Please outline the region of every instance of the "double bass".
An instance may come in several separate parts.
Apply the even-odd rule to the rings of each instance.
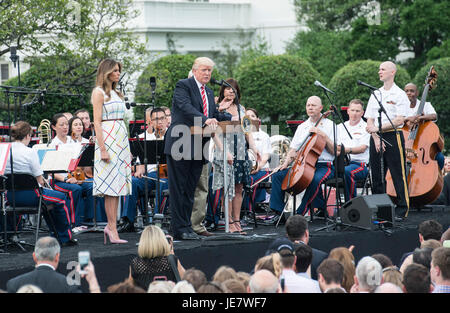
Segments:
[[[315,166],[326,145],[326,139],[316,133],[310,133],[309,135],[301,145],[294,162],[285,177],[282,184],[282,190],[290,193],[293,195],[297,195],[307,188],[313,179],[315,172]],[[316,128],[323,118],[327,118],[331,111],[326,111],[319,119],[315,125]]]
[[[411,126],[405,125],[402,130],[405,140],[405,147],[407,162],[407,179],[410,202],[410,207],[419,207],[431,203],[438,198],[443,188],[443,177],[438,165],[437,161],[435,161],[436,154],[442,150],[444,146],[444,140],[440,134],[438,126],[433,121],[421,121]],[[425,86],[419,107],[417,111],[416,115],[422,116],[428,91],[434,88],[437,80],[437,73],[432,65],[425,81]],[[386,179],[386,191],[389,196],[396,197],[396,193],[390,172],[387,172]]]

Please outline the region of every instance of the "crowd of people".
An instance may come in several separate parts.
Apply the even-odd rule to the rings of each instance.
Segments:
[[[286,225],[286,236],[274,240],[260,257],[250,271],[237,271],[229,265],[220,265],[209,279],[202,270],[194,267],[188,269],[184,268],[174,249],[172,237],[164,233],[162,229],[154,225],[147,226],[141,234],[137,254],[130,262],[128,276],[118,283],[104,288],[103,292],[114,293],[311,293],[450,293],[450,228],[444,231],[441,224],[434,220],[428,220],[421,223],[418,230],[420,246],[411,252],[406,252],[399,263],[380,253],[355,259],[352,251],[358,247],[337,247],[326,253],[309,246],[309,233],[307,220],[302,215],[295,215],[288,218]],[[82,292],[79,285],[69,285],[65,276],[57,272],[61,251],[58,241],[51,237],[43,237],[38,240],[33,255],[36,268],[32,271],[11,279],[7,283],[7,293],[78,293]],[[95,271],[94,263],[90,260],[81,277],[87,281],[90,293],[102,293]]]

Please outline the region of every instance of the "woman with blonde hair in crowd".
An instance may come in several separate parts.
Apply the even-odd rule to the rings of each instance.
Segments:
[[[349,247],[351,248],[341,247],[332,249],[328,257],[336,260],[340,262],[344,267],[344,275],[343,279],[342,286],[347,292],[349,292],[354,283],[355,267],[355,259],[353,253],[352,255],[353,246]]]
[[[281,258],[279,254],[280,253],[272,253],[272,254],[259,258],[256,263],[254,271],[265,269],[271,272],[279,279],[280,279],[282,272],[282,267]]]
[[[224,265],[225,266],[220,266],[216,271],[213,277],[213,281],[222,283],[226,280],[231,279],[237,279],[237,275],[236,271],[232,268]]]
[[[111,243],[127,243],[127,241],[120,239],[117,230],[117,221],[118,201],[120,196],[125,196],[131,194],[132,187],[131,182],[131,155],[128,138],[128,131],[123,119],[126,111],[126,108],[123,96],[120,92],[116,90],[122,69],[121,63],[111,59],[105,59],[100,62],[97,71],[96,86],[92,92],[91,101],[93,105],[93,115],[95,132],[96,136],[95,145],[94,178],[93,195],[104,197],[105,201],[105,207],[108,223],[104,230],[104,239],[105,245],[107,236]]]
[[[159,279],[178,282],[178,277],[182,277],[185,271],[179,260],[174,254],[172,237],[166,236],[159,226],[151,225],[145,228],[142,233],[140,238],[138,250],[138,256],[132,259],[130,267],[130,279],[132,279],[136,285],[146,290],[147,290],[151,282]],[[171,258],[176,265],[176,268],[172,268]]]

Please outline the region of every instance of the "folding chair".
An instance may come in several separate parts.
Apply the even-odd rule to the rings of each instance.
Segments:
[[[7,174],[5,185],[7,191],[9,191],[8,198],[8,204],[6,204],[6,199],[3,199],[2,203],[5,219],[8,214],[18,215],[29,214],[37,214],[37,223],[35,231],[35,242],[37,242],[39,235],[40,224],[42,214],[47,218],[49,230],[51,229],[59,241],[59,237],[50,214],[46,205],[43,200],[43,188],[38,183],[35,177],[29,174]],[[17,191],[21,191],[32,190],[30,191],[38,190],[39,194],[38,206],[20,206],[16,205],[15,194],[11,192],[12,190]],[[21,242],[12,242],[8,243],[5,241],[5,247],[9,244],[17,244],[24,252],[25,250],[20,244],[26,244],[31,246],[35,245]],[[5,226],[4,233],[5,239],[6,239],[8,231]],[[17,230],[14,225],[14,237],[17,237]]]

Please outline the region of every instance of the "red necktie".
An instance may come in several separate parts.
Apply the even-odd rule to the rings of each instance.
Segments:
[[[206,117],[208,117],[207,103],[205,90],[205,86],[203,84],[201,87],[201,93],[203,104],[203,112]]]

